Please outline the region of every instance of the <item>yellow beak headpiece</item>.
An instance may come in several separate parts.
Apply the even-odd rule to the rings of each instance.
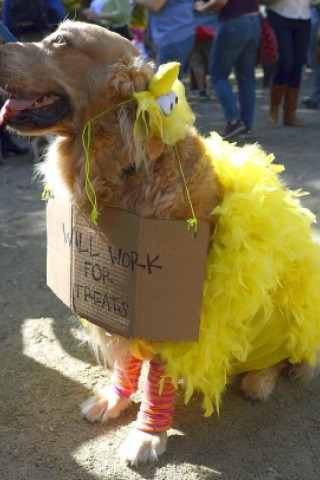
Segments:
[[[134,133],[136,141],[141,141],[146,139],[148,135],[149,129],[157,136],[162,138],[165,144],[172,145],[185,137],[188,128],[194,124],[195,117],[186,99],[184,86],[178,79],[179,69],[180,65],[176,62],[171,62],[160,66],[150,83],[147,91],[137,92],[133,94],[138,103],[138,106],[134,128]]]

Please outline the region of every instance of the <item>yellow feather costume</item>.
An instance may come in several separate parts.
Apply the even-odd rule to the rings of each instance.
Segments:
[[[306,360],[312,364],[316,359],[316,352],[320,350],[320,246],[312,239],[312,224],[315,219],[312,213],[301,206],[298,198],[303,193],[291,191],[282,184],[278,176],[283,167],[272,163],[273,155],[268,156],[256,146],[237,147],[224,142],[218,135],[214,134],[205,141],[213,163],[226,192],[223,202],[211,213],[218,218],[216,230],[212,233],[207,263],[200,328],[199,342],[161,342],[149,344],[140,341],[135,345],[134,354],[139,355],[139,349],[149,349],[155,354],[160,354],[166,365],[166,373],[176,384],[181,377],[185,382],[187,402],[195,390],[204,393],[204,406],[207,416],[213,412],[213,406],[218,407],[229,375],[268,367],[288,357],[293,364]]]
[[[203,393],[205,413],[210,415],[215,407],[219,408],[221,397],[230,375],[268,367],[286,358],[293,364],[306,360],[312,364],[316,362],[316,352],[320,350],[320,246],[312,239],[312,225],[315,220],[314,214],[300,205],[301,191],[291,191],[283,185],[278,175],[284,168],[273,163],[273,155],[267,156],[257,145],[240,148],[223,141],[216,133],[204,141],[216,171],[225,190],[224,201],[211,214],[217,218],[217,226],[212,234],[207,263],[200,328],[200,336],[198,342],[153,342],[135,341],[132,350],[134,355],[146,358],[152,353],[160,355],[166,367],[166,376],[171,377],[175,385],[182,379],[186,388],[186,402],[195,390]],[[151,96],[142,91],[136,97],[141,107],[144,98],[144,107],[137,110],[137,127],[142,133],[138,137],[145,137],[147,126],[141,113]],[[180,126],[176,138],[166,142],[171,144],[181,138]]]
[[[218,407],[229,376],[270,366],[286,358],[293,364],[306,360],[312,364],[316,362],[316,354],[320,349],[320,245],[313,240],[312,224],[316,221],[314,215],[300,204],[299,197],[304,193],[290,190],[280,181],[279,174],[284,168],[273,163],[273,155],[266,155],[257,145],[240,148],[223,141],[216,133],[203,140],[225,192],[223,202],[211,214],[216,217],[216,227],[211,236],[205,278],[199,340],[195,342],[146,342],[142,340],[133,340],[131,352],[137,357],[150,359],[150,354],[160,355],[166,367],[166,376],[171,377],[175,386],[181,378],[185,385],[187,402],[195,390],[203,393],[205,413],[209,415]],[[150,128],[169,145],[174,145],[185,136],[187,128],[193,124],[194,116],[185,98],[183,85],[177,80],[178,68],[176,62],[161,67],[150,83],[148,91],[135,93],[134,97],[138,104],[135,128],[136,141],[144,141]],[[174,107],[168,114],[162,107],[169,104]],[[178,97],[178,104],[172,105],[172,93]]]

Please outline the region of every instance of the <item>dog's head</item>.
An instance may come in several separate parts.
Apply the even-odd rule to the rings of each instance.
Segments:
[[[0,87],[8,98],[2,113],[2,119],[5,124],[21,133],[35,135],[49,132],[66,135],[81,131],[86,121],[112,106],[131,97],[134,91],[145,90],[149,81],[153,74],[152,67],[143,63],[136,48],[126,39],[103,28],[86,23],[66,21],[53,33],[40,42],[34,43],[11,43],[0,47]]]

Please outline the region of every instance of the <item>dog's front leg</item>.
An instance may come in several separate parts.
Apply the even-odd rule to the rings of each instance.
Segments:
[[[143,362],[139,359],[129,356],[124,366],[116,366],[114,372],[111,385],[96,394],[81,405],[81,410],[84,416],[91,422],[96,422],[107,423],[108,420],[118,417],[122,411],[128,407],[131,401],[130,398],[132,394],[136,392]]]
[[[159,455],[163,454],[166,450],[167,436],[167,430],[171,427],[174,409],[175,389],[170,378],[165,378],[165,368],[154,361],[151,361],[147,378],[144,390],[143,398],[137,420],[137,426],[130,432],[121,448],[120,455],[123,461],[130,465],[137,466],[141,463],[157,461]]]

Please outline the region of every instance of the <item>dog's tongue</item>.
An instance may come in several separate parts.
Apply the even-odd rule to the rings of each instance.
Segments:
[[[5,103],[2,108],[0,112],[0,124],[1,124],[7,120],[5,119],[15,116],[15,112],[20,111],[27,109],[31,106],[32,106],[35,101],[35,99],[25,99],[9,98]]]

